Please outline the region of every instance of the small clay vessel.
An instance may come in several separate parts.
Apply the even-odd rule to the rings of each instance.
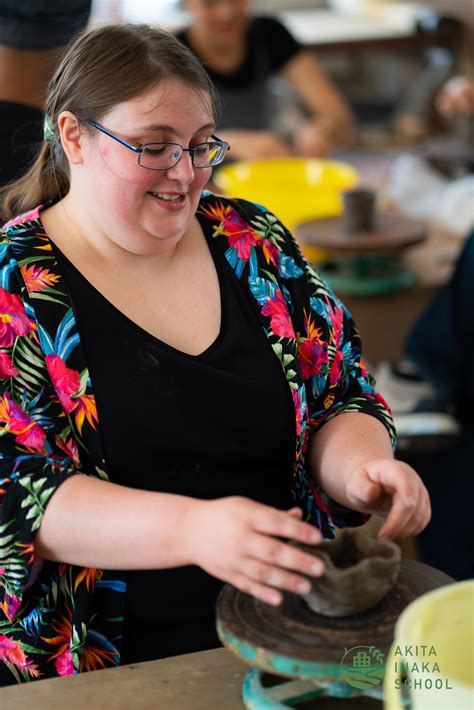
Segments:
[[[315,612],[324,616],[337,617],[352,615],[366,611],[377,604],[389,591],[397,578],[401,557],[400,548],[393,542],[373,538],[360,528],[342,528],[333,540],[324,542],[317,546],[297,545],[298,547],[319,557],[324,561],[326,569],[322,577],[309,577],[313,587],[310,592],[303,596],[309,607]]]

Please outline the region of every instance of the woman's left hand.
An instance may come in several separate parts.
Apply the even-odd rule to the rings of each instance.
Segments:
[[[353,508],[362,512],[370,513],[387,517],[386,521],[379,532],[379,538],[399,539],[418,534],[427,526],[431,517],[431,507],[428,492],[421,479],[411,466],[403,462],[385,458],[370,461],[351,470],[345,481],[345,492]]]

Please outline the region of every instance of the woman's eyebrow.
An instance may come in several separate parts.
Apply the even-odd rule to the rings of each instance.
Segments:
[[[144,132],[153,131],[160,131],[170,133],[176,133],[176,128],[165,124],[151,124],[153,125],[143,126],[137,130]],[[211,129],[215,129],[216,125],[212,122],[204,125],[194,132],[197,133],[204,130]]]

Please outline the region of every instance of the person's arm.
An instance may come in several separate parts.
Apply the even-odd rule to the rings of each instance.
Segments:
[[[305,106],[313,116],[297,130],[294,139],[295,152],[309,156],[325,155],[339,145],[350,143],[355,133],[353,117],[349,107],[338,90],[326,75],[311,52],[307,50],[303,50],[295,55],[285,66],[281,71],[281,76],[288,81]]]
[[[420,478],[410,466],[393,458],[391,441],[386,427],[374,417],[361,412],[355,413],[346,412],[338,415],[329,421],[311,438],[308,455],[308,472],[312,480],[333,499],[343,505],[361,512],[387,516],[387,520],[379,532],[379,536],[394,539],[414,535],[424,529],[430,520],[431,512],[428,493]]]
[[[35,552],[42,558],[88,567],[111,569],[155,569],[197,564],[209,573],[271,604],[280,604],[282,597],[278,588],[301,592],[307,589],[307,582],[297,574],[321,574],[323,569],[320,561],[283,542],[280,537],[312,544],[321,542],[321,534],[310,525],[300,521],[301,511],[295,508],[290,511],[281,511],[244,498],[234,497],[205,501],[177,495],[137,490],[77,474],[65,481],[53,495],[44,513],[36,539]]]

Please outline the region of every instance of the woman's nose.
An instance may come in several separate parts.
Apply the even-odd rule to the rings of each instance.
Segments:
[[[195,169],[192,162],[191,153],[184,151],[176,164],[167,170],[168,175],[174,179],[189,184],[194,180],[195,174]]]

